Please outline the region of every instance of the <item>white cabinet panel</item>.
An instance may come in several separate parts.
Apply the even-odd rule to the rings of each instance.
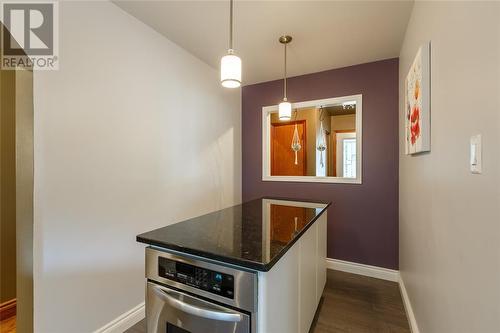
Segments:
[[[317,224],[315,223],[301,238],[299,241],[299,254],[300,258],[299,263],[299,285],[300,333],[308,333],[318,304],[316,292],[317,292],[317,253]]]
[[[316,223],[317,227],[317,247],[318,251],[317,258],[317,289],[316,294],[317,298],[317,302],[319,302],[323,292],[326,283],[327,273],[326,263],[327,251],[327,216],[326,211],[319,219]]]
[[[299,280],[299,247],[297,242],[278,262],[269,272],[259,272],[258,279],[258,333],[292,333],[299,332]]]

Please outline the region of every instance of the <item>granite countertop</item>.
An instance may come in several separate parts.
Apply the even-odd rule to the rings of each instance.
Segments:
[[[261,198],[204,215],[141,234],[137,236],[137,241],[157,247],[207,258],[259,271],[268,271],[318,218],[329,207],[330,203],[306,200],[271,198]]]

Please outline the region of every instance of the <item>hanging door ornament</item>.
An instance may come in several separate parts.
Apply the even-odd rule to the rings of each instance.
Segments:
[[[293,137],[292,141],[291,148],[295,153],[295,165],[298,165],[298,150],[299,152],[301,148],[300,139],[299,137],[297,123],[295,123],[295,125]]]
[[[324,166],[324,159],[323,154],[326,149],[326,133],[323,127],[323,109],[321,106],[320,111],[320,129],[318,141],[317,146],[317,150],[320,151],[320,164],[323,169]]]

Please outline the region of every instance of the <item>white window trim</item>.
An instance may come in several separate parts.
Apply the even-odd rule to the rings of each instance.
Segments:
[[[348,184],[362,184],[362,94],[347,96],[293,103],[291,108],[299,108],[316,107],[321,105],[338,104],[350,101],[356,101],[356,137],[357,143],[356,178],[331,177],[309,176],[270,176],[271,167],[270,154],[270,131],[271,113],[278,111],[278,105],[266,106],[262,108],[262,181],[295,182],[335,183]]]

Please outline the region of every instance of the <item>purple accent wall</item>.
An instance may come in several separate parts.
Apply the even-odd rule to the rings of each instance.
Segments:
[[[242,133],[243,199],[245,201],[263,196],[275,196],[333,201],[333,205],[328,209],[328,257],[337,259],[394,269],[398,269],[398,58],[380,61],[337,69],[290,78],[288,82],[288,98],[293,102],[304,101],[359,94],[363,94],[363,169],[362,184],[339,184],[267,182],[262,182],[262,106],[277,105],[282,98],[283,80],[278,80],[246,86],[242,88]]]

